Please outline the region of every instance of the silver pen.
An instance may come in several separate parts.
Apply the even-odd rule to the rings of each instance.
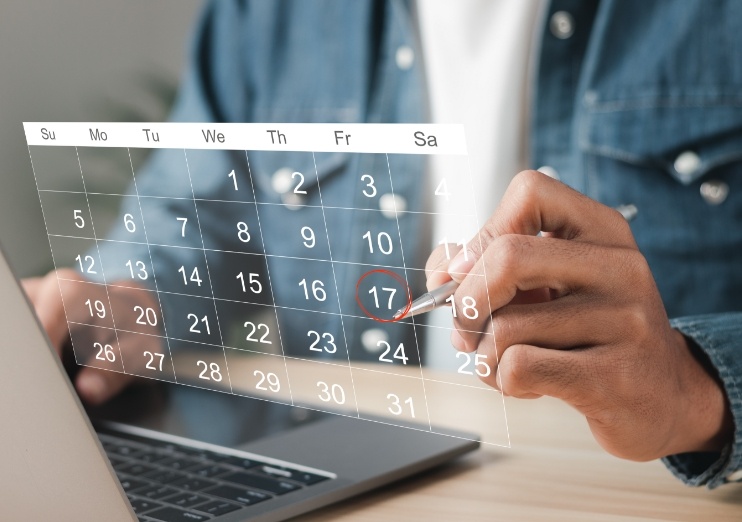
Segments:
[[[407,317],[423,314],[445,305],[447,299],[451,297],[459,286],[457,282],[453,280],[439,287],[424,294],[413,301],[408,310],[407,307],[398,310],[393,317],[394,321]],[[631,203],[626,205],[621,205],[615,208],[624,218],[628,222],[632,221],[638,213],[637,207]]]

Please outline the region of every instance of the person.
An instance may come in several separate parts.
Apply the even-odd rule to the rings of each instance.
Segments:
[[[455,318],[451,343],[459,350],[498,356],[499,367],[486,382],[517,398],[558,397],[584,414],[597,441],[612,454],[632,460],[661,459],[687,485],[715,487],[742,478],[742,378],[739,340],[742,333],[742,231],[736,225],[742,216],[740,83],[742,72],[735,59],[742,51],[742,36],[735,25],[742,15],[742,3],[731,1],[689,0],[678,2],[552,0],[543,9],[542,23],[528,17],[538,41],[532,72],[503,83],[506,107],[508,96],[529,95],[529,164],[548,168],[524,171],[513,178],[499,205],[481,230],[482,243],[472,242],[450,261],[440,246],[427,261],[427,286],[433,289],[451,278],[461,282],[454,301],[468,295],[491,305],[490,313]],[[434,25],[424,2],[327,0],[258,2],[210,1],[201,21],[188,70],[172,118],[176,121],[418,122],[427,120],[426,73],[419,56],[426,55],[433,101],[452,97],[440,84],[447,76],[433,54],[419,50],[418,28],[428,49],[454,46],[467,35],[466,27],[454,36]],[[25,282],[39,315],[54,342],[60,346],[65,334],[56,274]],[[320,160],[316,175],[327,198],[354,188],[358,166],[331,157]],[[104,401],[126,385],[126,376],[84,369],[75,382],[81,395],[90,402]],[[250,170],[258,189],[279,203],[288,201],[275,177],[285,165],[271,155],[254,153]],[[166,186],[175,195],[192,190],[177,184],[168,167],[177,151],[160,151],[149,164],[140,184]],[[512,149],[520,129],[481,121],[487,96],[465,101],[478,124],[474,144],[493,127]],[[411,211],[426,204],[414,182],[394,187]],[[635,203],[640,215],[630,227],[611,206]],[[419,179],[425,165],[413,158],[396,165],[412,180]],[[264,227],[273,234],[302,218],[288,212]],[[216,199],[220,189],[202,175],[192,191]],[[399,222],[403,234],[429,227],[418,214]],[[202,227],[217,227],[227,209],[199,215]],[[191,249],[160,259],[163,264],[188,266]],[[191,209],[162,206],[152,211],[168,218]],[[468,2],[472,24],[484,3]],[[113,290],[110,299],[128,299],[132,290]],[[337,276],[347,281],[358,277],[352,266]],[[360,217],[343,224],[349,232],[362,226]],[[219,170],[227,159],[209,158],[209,168]],[[470,35],[470,42],[498,33],[483,31]],[[349,336],[348,347],[359,343],[360,331]],[[415,253],[423,256],[428,245],[420,240]],[[487,76],[485,59],[474,69]],[[274,291],[281,293],[281,281],[273,281]]]

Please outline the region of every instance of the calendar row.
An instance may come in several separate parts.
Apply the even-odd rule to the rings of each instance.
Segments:
[[[38,189],[43,192],[65,192],[83,194],[109,194],[113,191],[102,182],[101,157],[105,157],[106,172],[105,177],[119,180],[118,186],[132,185],[128,194],[110,194],[192,201],[196,199],[240,203],[281,203],[291,210],[306,206],[377,211],[393,221],[396,214],[408,209],[407,201],[400,194],[418,193],[427,203],[418,210],[450,215],[473,215],[476,207],[466,156],[437,157],[446,166],[436,173],[423,173],[411,167],[416,159],[412,156],[362,153],[352,154],[333,154],[304,152],[226,151],[167,149],[160,151],[157,160],[163,164],[161,178],[156,178],[133,171],[129,150],[112,148],[32,147],[33,168]],[[60,172],[81,173],[70,178],[59,176]],[[117,204],[123,200],[107,199]]]
[[[338,316],[289,308],[280,308],[206,298],[160,294],[144,289],[117,289],[86,281],[60,280],[60,286],[65,312],[72,331],[84,330],[98,338],[107,338],[112,346],[124,339],[138,338],[144,344],[191,343],[219,349],[224,347],[262,355],[281,356],[346,365],[361,361],[376,363],[380,372],[392,374],[407,374],[410,368],[419,367],[424,354],[421,348],[430,336],[450,336],[452,330],[409,322],[388,323],[379,329],[378,323],[366,317]],[[487,386],[474,377],[489,377],[496,363],[481,355],[463,353],[450,349],[437,357],[450,359],[447,366],[459,368],[452,377],[444,376],[443,380],[479,387]],[[111,293],[118,290],[118,294],[112,300]]]
[[[392,374],[380,371],[367,365],[363,367],[342,365],[321,361],[311,361],[172,340],[167,344],[156,338],[140,334],[116,335],[111,331],[102,333],[95,327],[72,328],[72,344],[78,364],[238,395],[405,426],[413,423],[420,429],[428,430],[450,421],[452,411],[467,410],[459,405],[477,401],[479,396],[484,395],[496,405],[500,402],[499,393],[490,388],[464,385],[432,379],[421,371]],[[491,439],[482,442],[508,446],[505,410],[495,407],[486,413]],[[481,419],[470,419],[465,417],[483,413],[462,411],[455,427],[465,430],[467,425],[481,425]]]
[[[137,252],[119,248],[108,248],[111,244],[106,241],[50,236],[50,242],[55,264],[58,268],[73,267],[88,278],[123,287],[146,285],[163,293],[194,297],[214,298],[227,301],[275,306],[335,314],[364,317],[389,322],[396,311],[405,308],[413,298],[412,286],[418,286],[424,275],[421,270],[406,270],[399,268],[382,268],[372,265],[277,257],[195,249],[184,251],[167,247],[151,246]],[[487,303],[459,303],[470,314],[486,313]],[[282,285],[272,285],[272,279],[281,278]],[[473,273],[471,277],[484,277]]]

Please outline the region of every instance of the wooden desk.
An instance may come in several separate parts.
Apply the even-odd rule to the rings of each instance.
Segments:
[[[462,521],[569,522],[596,521],[742,521],[742,485],[729,485],[712,491],[685,486],[671,475],[661,462],[637,463],[617,459],[604,452],[595,442],[583,417],[562,402],[549,398],[526,400],[506,398],[506,408],[512,448],[503,448],[489,445],[443,467],[297,518],[302,521]],[[482,415],[467,415],[466,431],[473,429],[483,435],[482,439],[497,440],[489,431],[499,428],[487,420],[487,408],[493,409],[490,394],[480,394],[481,401],[468,404],[467,408]],[[295,366],[293,385],[314,384],[312,362],[292,361]],[[237,376],[241,370],[249,374],[256,358],[232,359],[229,372]],[[267,370],[279,371],[284,363],[278,358],[271,358],[259,362]],[[426,377],[443,379],[436,372],[425,369]],[[455,426],[456,411],[452,407],[449,426]],[[354,367],[373,369],[379,366],[354,363]],[[383,411],[386,404],[372,405],[373,410]],[[331,378],[333,368],[327,365],[323,370]],[[419,368],[408,368],[411,375],[419,375]],[[447,401],[450,397],[431,397],[435,401]]]
[[[636,463],[620,460],[607,454],[595,443],[583,418],[571,408],[556,400],[543,398],[531,401],[506,399],[512,445],[510,449],[487,447],[441,468],[301,517],[301,521],[377,521],[381,520],[420,521],[570,521],[627,521],[650,520],[697,521],[742,521],[742,486],[730,485],[713,491],[686,487],[671,475],[660,462]],[[486,405],[470,404],[469,408],[475,408],[486,414]]]

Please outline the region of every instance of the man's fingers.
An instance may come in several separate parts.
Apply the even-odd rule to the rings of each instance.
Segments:
[[[489,321],[477,347],[477,352],[485,356],[494,364],[510,346],[521,344],[534,345],[550,349],[566,349],[607,344],[626,328],[631,326],[630,314],[611,306],[596,304],[577,296],[568,296],[552,302],[524,305],[509,305],[495,312]]]
[[[80,396],[84,402],[93,405],[101,404],[117,394],[132,380],[132,376],[122,373],[106,370],[102,370],[90,367],[83,367],[77,376],[75,382],[75,386]]]
[[[557,239],[518,235],[506,235],[496,240],[454,294],[455,310],[454,322],[471,351],[478,345],[479,332],[483,332],[491,313],[509,304],[519,291],[549,288],[555,296],[563,296],[587,289],[593,294],[615,285],[624,270],[624,264],[616,259],[616,249],[606,248],[584,243]],[[624,256],[629,251],[621,249]]]
[[[427,261],[425,270],[427,279],[427,288],[429,291],[439,287],[451,280],[451,277],[448,271],[448,267],[450,260],[456,256],[462,247],[453,243],[443,245],[439,245],[431,254]]]
[[[583,195],[564,184],[537,171],[523,171],[513,179],[497,209],[475,238],[467,244],[467,255],[460,253],[451,262],[449,267],[452,272],[467,273],[495,239],[508,234],[536,235],[540,232],[547,232],[553,237],[576,240],[609,246],[634,246],[635,242],[628,226],[620,213]],[[453,279],[460,280],[460,276],[453,275]]]
[[[581,405],[584,397],[592,396],[599,387],[600,373],[589,363],[596,357],[587,355],[583,352],[552,350],[529,345],[514,345],[507,349],[500,360],[499,377],[503,393],[510,396],[528,398],[545,395],[564,400],[573,405]]]

